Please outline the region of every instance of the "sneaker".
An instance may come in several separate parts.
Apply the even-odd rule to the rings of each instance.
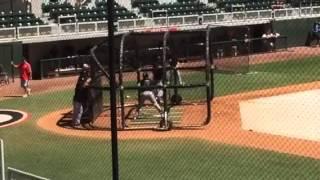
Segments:
[[[71,127],[72,126],[74,128],[80,128],[81,126],[81,124],[79,123],[72,123]]]
[[[93,129],[93,126],[89,123],[85,123],[80,125],[85,129],[89,130]],[[80,126],[79,124],[78,127]]]
[[[27,95],[30,96],[31,94],[31,89],[29,87],[27,90]]]
[[[165,122],[163,118],[159,123],[159,128],[164,128],[165,126]]]
[[[160,118],[163,119],[165,118],[165,116],[164,112],[161,112],[160,114]]]
[[[29,97],[27,96],[29,95],[25,94],[21,96],[24,98]]]

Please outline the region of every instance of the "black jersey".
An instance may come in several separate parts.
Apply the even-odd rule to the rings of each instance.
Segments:
[[[143,87],[143,91],[150,91],[151,90],[150,85],[151,87],[152,83],[150,79],[144,79],[143,81],[142,79],[141,86]]]
[[[82,72],[79,77],[76,85],[75,92],[73,99],[75,101],[82,103],[86,103],[88,99],[89,93],[89,87],[85,86],[85,82],[90,78],[89,74],[86,72]]]

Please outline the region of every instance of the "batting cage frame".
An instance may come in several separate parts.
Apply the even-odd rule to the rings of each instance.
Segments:
[[[116,90],[117,94],[117,118],[119,130],[142,129],[155,129],[168,130],[172,128],[184,128],[203,127],[211,122],[211,102],[214,97],[214,73],[245,73],[249,72],[250,37],[250,29],[245,26],[238,27],[237,32],[240,32],[241,38],[224,41],[217,39],[219,32],[225,32],[224,26],[207,26],[206,28],[193,30],[175,31],[147,32],[136,32],[132,31],[118,34],[114,37],[114,46],[115,68],[117,84]],[[93,47],[90,52],[93,61],[91,61],[93,71],[92,75],[95,83],[92,87],[92,92],[97,95],[93,98],[92,113],[89,117],[97,118],[102,112],[110,109],[110,105],[105,105],[103,110],[102,91],[105,90],[110,91],[108,68],[108,40]],[[163,114],[159,110],[159,115],[152,114],[155,118],[150,121],[143,121],[139,112],[134,109],[140,109],[141,93],[147,89],[153,91],[162,91],[161,98],[155,97],[162,108]],[[201,121],[193,121],[201,116],[195,117],[190,121],[181,123],[181,119],[186,119],[181,116],[188,105],[194,108],[201,105],[202,114],[205,114]],[[205,95],[200,101],[187,99],[179,92],[190,91],[199,87]],[[159,83],[150,85],[147,88],[142,86],[143,75],[146,74],[155,76],[156,72],[161,73]],[[199,81],[181,84],[177,72],[179,71],[190,73],[189,77],[196,76],[202,76]],[[220,48],[224,48],[225,52],[229,52],[229,54],[222,56],[218,55]],[[180,121],[175,120],[173,113],[180,114]],[[177,62],[184,62],[182,66],[177,66]],[[101,76],[106,77],[103,83]],[[128,85],[128,76],[131,82]],[[193,112],[184,112],[191,114]]]
[[[118,115],[118,124],[120,130],[140,129],[151,129],[168,130],[172,128],[186,128],[201,127],[210,123],[211,119],[211,101],[213,97],[214,80],[213,79],[214,68],[213,61],[211,57],[210,38],[210,27],[204,29],[181,31],[147,32],[131,32],[115,35],[115,48],[117,83],[117,87],[118,101],[117,105]],[[146,89],[141,86],[142,74],[151,74],[157,71],[162,71],[161,83],[156,85],[149,86],[148,89],[155,90],[157,89],[163,92],[161,104],[163,111],[163,115],[159,115],[161,119],[150,122],[134,122],[129,115],[138,106],[137,103],[131,103],[127,99],[127,92],[132,91],[137,92],[138,104],[141,98],[140,92]],[[206,109],[204,120],[196,123],[189,122],[184,124],[174,121],[170,113],[173,113],[175,109],[180,109],[187,105],[192,106],[197,106],[202,105],[202,109]],[[102,72],[108,77],[107,68],[107,63],[102,55],[108,54],[107,49],[107,42],[104,42],[90,49],[91,55],[95,65],[99,70],[95,73]],[[178,81],[177,73],[172,73],[171,78],[166,75],[174,71],[191,71],[196,76],[203,75],[203,82],[180,84]],[[201,101],[193,102],[189,100],[183,100],[178,91],[187,91],[194,88],[202,88],[204,92],[205,96]],[[136,74],[136,84],[129,85],[123,80],[127,78],[127,74]],[[107,83],[104,85],[91,87],[96,90],[111,90]],[[173,65],[177,62],[193,62],[180,67]],[[98,50],[101,52],[99,56]],[[104,108],[108,109],[108,105]]]

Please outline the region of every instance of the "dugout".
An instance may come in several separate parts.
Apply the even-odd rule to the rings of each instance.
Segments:
[[[172,123],[174,127],[180,128],[187,127],[199,127],[208,124],[211,118],[211,106],[213,81],[210,73],[213,73],[211,64],[208,57],[208,29],[202,29],[200,30],[172,32],[168,31],[164,32],[150,32],[146,33],[136,32],[131,32],[116,36],[115,41],[116,53],[116,61],[119,60],[116,66],[118,89],[118,119],[120,119],[119,125],[124,129],[139,128],[156,128],[162,121],[168,129]],[[132,121],[132,113],[139,100],[140,93],[143,89],[140,84],[142,73],[154,74],[155,71],[160,71],[161,77],[162,85],[153,85],[148,88],[155,89],[161,89],[163,93],[161,104],[165,112],[164,121],[157,115],[151,113],[149,117],[139,119],[141,121]],[[187,122],[181,122],[183,111],[195,105],[202,106],[206,112],[203,118],[197,117],[202,120],[193,123],[191,119]],[[107,71],[103,64],[107,61],[102,61],[107,54],[105,50],[108,44],[104,43],[93,48],[92,54],[97,64],[101,65],[102,71],[105,71],[105,75],[108,76]],[[177,81],[177,75],[170,73],[176,70],[181,71],[182,77],[188,80],[182,84]],[[171,63],[180,61],[184,65],[177,67]],[[106,84],[96,88],[102,88],[108,90],[108,82]]]
[[[11,61],[13,61],[16,63],[20,63],[21,60],[23,55],[22,52],[22,43],[20,42],[14,42],[10,43],[4,43],[0,44],[0,52],[1,60],[0,65],[1,63],[4,69],[10,76],[14,74],[11,73],[15,73],[15,75],[18,75],[18,71],[13,71],[13,69],[11,65]]]
[[[209,28],[209,39],[210,59],[215,67],[215,72],[228,73],[245,73],[249,71],[249,60],[250,48],[252,41],[251,42],[252,36],[252,31],[256,28],[260,28],[264,25],[257,25],[253,26],[225,26],[213,27]]]
[[[60,72],[66,71],[70,66],[75,66],[75,64],[80,64],[83,60],[82,56],[88,56],[91,48],[95,45],[105,41],[105,38],[87,38],[83,39],[62,40],[58,41],[38,42],[23,42],[21,45],[21,52],[25,57],[29,59],[33,69],[33,79],[39,79],[55,77],[51,75],[56,73],[55,72],[56,69],[60,69]],[[75,73],[65,73],[60,75],[77,75],[76,70]]]

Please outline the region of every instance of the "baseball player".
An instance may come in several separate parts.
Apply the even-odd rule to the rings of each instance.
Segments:
[[[80,74],[77,81],[75,89],[75,93],[73,97],[73,107],[72,126],[75,127],[76,127],[80,125],[82,116],[85,111],[86,111],[87,107],[88,100],[89,96],[89,84],[90,84],[92,80],[90,76],[90,66],[87,64],[83,64],[82,72]]]
[[[140,110],[145,103],[146,100],[149,100],[152,104],[159,112],[161,116],[162,117],[163,117],[163,113],[159,104],[157,101],[157,97],[156,97],[155,93],[152,88],[148,88],[152,83],[151,79],[149,77],[148,73],[144,73],[143,76],[143,78],[141,82],[141,87],[143,87],[143,88],[140,94],[140,98],[138,104],[137,110],[136,111],[136,115],[134,118],[134,120],[139,116]]]
[[[12,61],[11,64],[12,66],[19,69],[20,73],[21,87],[24,89],[25,93],[22,97],[26,97],[31,95],[31,89],[29,83],[32,78],[32,69],[30,64],[27,60],[26,58],[22,58],[20,64],[14,64]]]

